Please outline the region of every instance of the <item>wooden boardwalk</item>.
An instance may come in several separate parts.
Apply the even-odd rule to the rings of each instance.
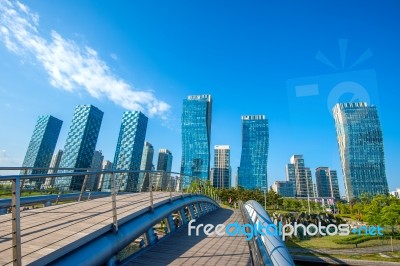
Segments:
[[[217,235],[207,236],[200,230],[201,234],[198,236],[188,236],[188,230],[186,225],[171,236],[161,241],[138,256],[134,258],[130,259],[123,263],[124,266],[143,265],[236,265],[251,265],[251,259],[248,244],[244,236],[215,236]],[[238,222],[243,225],[243,222],[239,210],[219,209],[212,213],[199,218],[193,225],[202,223],[205,224],[209,223],[215,225],[222,223],[226,225],[230,223]]]
[[[90,200],[47,207],[21,211],[21,221],[22,263],[26,265],[52,252],[62,248],[85,236],[100,229],[112,225],[112,218],[111,197]],[[150,204],[149,193],[132,193],[132,194],[117,195],[117,208],[118,220],[138,211],[149,207]],[[0,215],[0,265],[6,265],[11,264],[12,260],[11,219],[11,214]],[[154,204],[160,202],[169,198],[169,192],[154,192]],[[177,192],[172,195],[177,196]]]

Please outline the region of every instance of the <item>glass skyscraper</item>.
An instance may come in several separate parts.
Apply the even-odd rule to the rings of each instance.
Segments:
[[[143,151],[144,142],[147,129],[148,119],[144,114],[138,111],[128,111],[124,112],[120,129],[113,165],[113,169],[118,170],[122,170],[139,171],[140,169]],[[116,188],[121,191],[132,192],[137,192],[140,186],[138,185],[139,179],[139,173],[131,173],[127,174],[115,174],[116,182]],[[111,189],[110,176],[106,176],[103,185],[103,190],[108,191]]]
[[[152,170],[152,164],[154,153],[154,149],[152,144],[146,141],[144,144],[144,145],[141,162],[140,170],[143,171],[148,171]]]
[[[103,117],[103,112],[96,107],[89,105],[80,105],[76,107],[65,145],[63,154],[60,165],[60,168],[90,168],[92,161]],[[84,180],[84,176],[66,176],[57,178],[56,178],[54,186],[64,190],[80,190]]]
[[[317,191],[318,197],[332,197],[338,199],[340,199],[339,187],[338,185],[337,172],[333,170],[331,170],[327,167],[318,167],[316,170],[316,181]]]
[[[357,103],[339,103],[335,105],[333,109],[342,168],[344,179],[347,200],[358,197],[364,193],[368,193],[372,196],[378,194],[389,194],[385,170],[384,149],[382,132],[377,110],[375,106],[368,106],[367,103],[361,102]]]
[[[238,175],[238,185],[244,188],[249,189],[259,188],[260,189],[268,187],[267,178],[267,166],[269,142],[269,136],[268,121],[264,115],[246,115],[242,117],[242,148],[240,164]]]
[[[314,197],[314,192],[311,172],[310,168],[306,167],[305,166],[303,155],[294,155],[290,158],[290,162],[291,163],[287,164],[286,170],[287,178],[286,176],[287,181],[290,181],[294,183],[295,192],[294,196],[299,197]]]
[[[192,95],[183,101],[182,126],[182,150],[181,173],[184,177],[184,187],[187,187],[193,179],[209,180],[210,164],[210,147],[211,125],[211,116],[212,104],[211,95]]]
[[[30,141],[23,163],[22,167],[48,168],[50,164],[55,148],[63,122],[60,120],[50,115],[42,115],[44,116],[39,116]],[[30,174],[43,174],[48,172],[47,168],[40,170],[29,170],[25,173]],[[40,179],[36,179],[31,181],[34,186],[40,187],[44,180]]]
[[[214,167],[212,173],[213,173],[212,180],[212,185],[215,187],[220,189],[225,188],[230,188],[231,186],[231,178],[230,155],[230,146],[228,145],[215,145],[214,148]]]

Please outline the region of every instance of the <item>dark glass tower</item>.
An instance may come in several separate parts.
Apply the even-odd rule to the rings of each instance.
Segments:
[[[248,189],[260,188],[265,188],[268,186],[267,179],[267,166],[269,142],[269,136],[268,121],[264,115],[247,115],[242,117],[242,148],[240,165],[238,175],[238,185]]]
[[[184,177],[184,187],[187,187],[193,179],[209,180],[210,162],[210,147],[211,125],[211,112],[212,104],[211,95],[192,95],[183,101],[182,126],[182,150],[181,173]]]
[[[333,110],[335,122],[343,175],[345,184],[346,196],[348,200],[359,197],[362,193],[368,193],[372,196],[378,194],[389,194],[385,170],[384,149],[382,132],[377,110],[375,106],[368,106],[367,103],[359,102],[361,103],[339,103],[334,106]]]
[[[124,112],[120,129],[113,165],[113,169],[118,170],[122,170],[139,171],[141,163],[145,138],[147,129],[148,119],[144,114],[138,111],[128,111]],[[137,192],[141,186],[138,186],[139,178],[139,173],[130,173],[128,174],[116,174],[116,186],[120,191]],[[103,190],[108,191],[111,189],[110,176],[106,176],[103,185]]]
[[[230,146],[228,145],[215,145],[214,148],[214,167],[212,172],[213,174],[212,181],[212,185],[215,187],[220,189],[225,188],[230,188],[231,186],[231,178],[230,155]]]
[[[90,168],[92,162],[103,117],[103,112],[96,107],[89,105],[80,105],[76,107],[64,149],[64,151],[59,168]],[[84,180],[84,176],[66,176],[64,177],[56,178],[54,186],[64,190],[80,190]]]
[[[34,130],[23,162],[23,167],[48,168],[50,164],[55,148],[63,122],[60,120],[50,115],[46,115],[42,116],[39,116]],[[47,168],[40,170],[31,170],[27,171],[27,174],[43,174],[48,172]],[[36,180],[31,180],[33,185],[39,188],[44,181],[40,179],[34,179]]]

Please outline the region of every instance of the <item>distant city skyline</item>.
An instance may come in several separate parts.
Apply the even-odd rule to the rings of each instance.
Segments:
[[[386,173],[390,192],[400,187],[400,139],[400,127],[394,107],[400,97],[398,77],[400,73],[396,64],[400,59],[400,38],[392,33],[397,31],[398,3],[369,2],[362,4],[345,2],[325,3],[315,2],[305,5],[297,2],[281,3],[258,2],[251,5],[244,3],[231,3],[228,8],[224,3],[161,3],[155,7],[151,3],[135,2],[116,5],[112,2],[92,3],[61,1],[45,3],[34,1],[22,1],[25,11],[13,1],[3,0],[0,4],[1,14],[8,14],[0,20],[0,39],[1,72],[0,89],[0,122],[5,130],[0,131],[0,166],[21,166],[37,116],[48,113],[64,121],[56,148],[63,149],[71,119],[71,111],[76,105],[92,104],[105,112],[96,149],[101,149],[106,159],[113,161],[121,114],[127,110],[141,110],[150,117],[146,139],[153,144],[155,150],[168,147],[174,155],[172,171],[180,172],[181,141],[180,136],[180,117],[184,98],[188,95],[209,94],[213,95],[213,110],[211,146],[221,143],[230,144],[231,150],[232,176],[236,176],[236,170],[240,162],[241,143],[240,118],[243,114],[262,113],[268,117],[270,129],[270,143],[268,169],[269,186],[276,180],[284,180],[286,160],[293,154],[303,154],[312,172],[319,166],[328,166],[337,171],[341,194],[345,191],[331,106],[334,102],[364,101],[377,106],[384,138]],[[18,29],[26,29],[25,42],[21,41]],[[161,12],[168,7],[172,12]],[[295,25],[290,21],[297,17]]]

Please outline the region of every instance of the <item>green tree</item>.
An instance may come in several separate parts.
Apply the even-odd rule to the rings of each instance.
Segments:
[[[381,214],[382,218],[381,220],[384,225],[388,225],[391,226],[392,231],[392,235],[394,235],[395,231],[395,226],[400,224],[400,204],[391,204],[393,205],[386,206],[381,210]]]

